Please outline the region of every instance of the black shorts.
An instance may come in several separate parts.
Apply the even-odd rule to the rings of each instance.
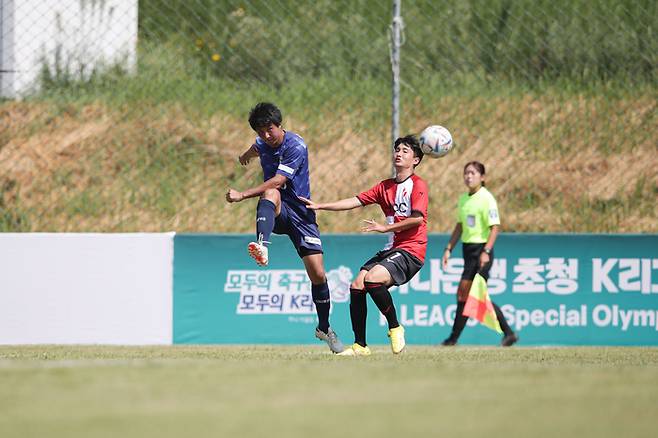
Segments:
[[[488,280],[490,267],[491,268],[494,257],[493,248],[490,255],[490,261],[480,269],[479,263],[480,265],[479,259],[485,245],[484,243],[464,243],[462,246],[464,262],[464,269],[461,278],[463,280],[473,280],[477,272],[486,280]]]
[[[360,269],[368,271],[376,265],[380,265],[387,269],[391,276],[395,285],[399,286],[406,283],[411,280],[416,273],[422,268],[423,264],[419,259],[404,250],[393,248],[392,249],[380,251],[373,257],[366,262]]]

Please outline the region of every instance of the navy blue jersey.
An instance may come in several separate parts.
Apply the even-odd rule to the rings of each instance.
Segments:
[[[267,144],[262,139],[257,138],[254,146],[259,153],[261,166],[263,170],[263,177],[264,181],[268,180],[278,174],[284,175],[288,180],[286,184],[282,186],[280,190],[282,197],[282,201],[294,204],[304,204],[297,198],[300,196],[311,199],[307,147],[302,137],[290,131],[285,131],[284,138],[282,144],[277,148],[273,148]]]
[[[287,179],[286,184],[279,189],[281,194],[281,210],[275,221],[273,232],[277,234],[287,234],[301,257],[305,257],[309,250],[322,253],[322,246],[315,211],[307,208],[305,204],[297,198],[300,196],[311,199],[307,147],[303,139],[295,133],[286,131],[281,145],[274,149],[258,137],[254,145],[259,154],[264,181],[269,180],[277,174],[284,175]]]

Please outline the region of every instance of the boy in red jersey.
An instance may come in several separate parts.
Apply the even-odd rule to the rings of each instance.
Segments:
[[[427,228],[428,188],[426,182],[414,173],[416,166],[422,161],[423,153],[416,138],[410,135],[396,139],[394,147],[393,161],[396,172],[395,178],[383,180],[368,190],[354,197],[328,203],[317,203],[301,197],[309,209],[338,211],[352,209],[372,204],[379,204],[387,219],[387,224],[381,224],[373,220],[365,220],[363,231],[371,232],[392,233],[387,246],[364,264],[350,287],[350,314],[356,342],[339,355],[367,355],[372,354],[366,343],[366,320],[367,314],[366,293],[368,293],[387,320],[389,328],[388,334],[393,354],[399,354],[405,348],[404,328],[399,324],[395,307],[389,289],[393,285],[401,285],[409,281],[423,266],[427,244]]]

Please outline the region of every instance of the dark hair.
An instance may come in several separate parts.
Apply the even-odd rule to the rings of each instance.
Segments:
[[[282,116],[281,112],[277,106],[268,102],[262,102],[257,104],[250,110],[249,117],[249,123],[252,129],[255,131],[259,128],[266,127],[271,123],[277,126],[281,126],[282,120]]]
[[[418,165],[423,160],[424,154],[421,148],[418,140],[415,136],[411,135],[406,136],[397,138],[394,143],[394,149],[401,144],[405,144],[411,148],[414,153],[414,157],[418,157],[419,159]]]
[[[486,174],[485,165],[478,161],[469,161],[464,167],[464,171],[465,173],[467,166],[471,166],[475,167],[478,172],[482,175],[484,176]],[[482,182],[482,186],[485,186],[485,182],[483,180]]]

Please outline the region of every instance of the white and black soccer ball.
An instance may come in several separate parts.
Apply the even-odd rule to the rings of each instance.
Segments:
[[[453,141],[451,133],[445,127],[438,125],[431,125],[424,129],[419,136],[420,147],[424,154],[426,154],[432,158],[439,158],[444,156],[453,148]]]

